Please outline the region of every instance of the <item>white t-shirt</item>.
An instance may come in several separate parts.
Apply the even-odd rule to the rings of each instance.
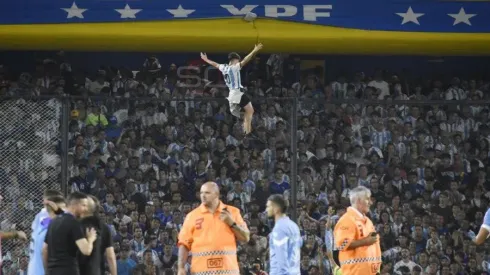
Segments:
[[[225,83],[229,89],[228,99],[231,103],[238,104],[243,94],[240,90],[240,88],[243,88],[241,84],[241,78],[240,69],[241,71],[240,62],[232,65],[225,64],[221,64],[217,67],[222,73],[224,77]]]
[[[390,94],[389,85],[387,82],[383,81],[378,81],[374,80],[368,83],[368,86],[373,87],[380,90],[380,94],[378,95],[378,99],[383,100],[385,96],[389,96]]]

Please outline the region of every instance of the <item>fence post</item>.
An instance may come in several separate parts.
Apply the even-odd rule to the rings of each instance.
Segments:
[[[61,98],[62,102],[61,125],[60,129],[61,133],[61,157],[60,155],[61,163],[61,189],[62,193],[66,196],[68,195],[68,189],[67,187],[69,178],[68,173],[68,162],[69,140],[69,129],[70,107],[70,101],[69,97]]]
[[[297,223],[297,196],[298,188],[297,183],[298,185],[297,177],[298,173],[297,172],[298,167],[297,162],[298,155],[297,152],[297,134],[298,128],[297,124],[298,120],[298,97],[295,96],[293,99],[293,105],[291,109],[291,169],[291,179],[290,177],[291,185],[291,208],[292,210],[291,215],[291,219]]]

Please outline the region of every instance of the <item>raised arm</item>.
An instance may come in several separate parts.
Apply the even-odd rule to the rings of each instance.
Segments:
[[[262,49],[263,45],[260,43],[256,45],[255,45],[254,49],[244,58],[243,59],[240,63],[240,67],[242,68],[249,63],[254,56]]]
[[[219,66],[219,64],[209,59],[208,58],[206,53],[201,52],[201,59],[207,63],[208,64],[216,68],[220,67]]]
[[[237,240],[242,241],[240,242],[248,243],[250,239],[250,232],[247,227],[247,226],[238,210],[233,210],[231,211],[225,208],[224,208],[220,214],[220,219],[227,224],[228,224],[233,232]]]
[[[86,233],[87,237],[82,237],[76,238],[76,244],[80,251],[83,255],[87,256],[91,255],[93,248],[93,244],[96,239],[96,233],[94,228],[90,228],[92,229],[87,229]]]

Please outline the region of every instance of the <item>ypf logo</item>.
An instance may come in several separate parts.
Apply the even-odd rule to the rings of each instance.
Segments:
[[[210,268],[216,269],[218,268],[222,268],[223,266],[223,259],[221,258],[212,258],[207,260],[207,267]]]

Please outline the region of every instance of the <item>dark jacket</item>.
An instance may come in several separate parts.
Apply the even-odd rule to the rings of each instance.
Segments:
[[[105,274],[105,257],[104,257],[106,249],[113,246],[112,237],[108,226],[104,223],[99,218],[94,216],[82,218],[81,222],[85,230],[89,228],[94,228],[97,233],[97,238],[93,245],[93,249],[90,256],[86,256],[80,253],[79,254],[78,258],[80,270],[80,275],[101,275]]]

